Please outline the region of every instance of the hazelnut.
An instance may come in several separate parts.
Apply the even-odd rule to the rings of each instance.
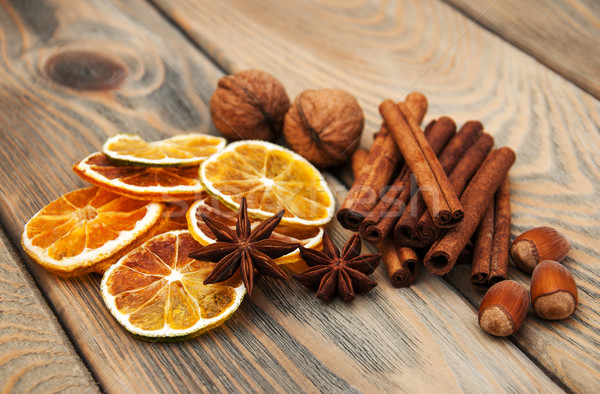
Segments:
[[[561,264],[555,261],[549,260],[545,260],[538,264],[533,272],[531,280],[531,299],[534,312],[541,318],[549,320],[558,320],[568,318],[575,310],[578,303],[578,295],[575,281],[569,270]]]
[[[570,249],[570,245],[569,241],[563,234],[552,228],[548,227],[537,227],[523,233],[514,240],[511,246],[510,252],[513,260],[518,267],[527,273],[531,273],[539,262],[545,260],[550,260],[561,261],[566,256]]]
[[[520,327],[526,317],[529,305],[529,295],[527,289],[516,282],[509,280],[505,280],[495,284],[488,290],[483,299],[480,306],[478,319],[480,327],[485,331],[496,336],[508,336],[514,334]]]
[[[274,141],[281,133],[284,118],[289,106],[289,98],[282,83],[270,74],[259,70],[246,70],[221,78],[218,82],[217,88],[210,98],[210,112],[213,123],[224,136],[232,140],[249,139],[256,139]]]
[[[307,90],[301,93],[293,102],[285,118],[284,129],[284,137],[291,148],[317,166],[322,168],[340,165],[348,159],[357,148],[359,144],[364,125],[364,117],[363,112],[355,97],[340,89],[322,89],[320,90]]]

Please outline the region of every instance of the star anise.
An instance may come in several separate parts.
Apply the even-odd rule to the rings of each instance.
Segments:
[[[299,274],[292,276],[308,288],[318,288],[317,297],[326,302],[330,302],[338,293],[344,301],[350,301],[354,299],[356,294],[368,292],[376,286],[377,282],[370,279],[367,275],[372,274],[380,262],[381,254],[360,255],[361,247],[361,241],[359,235],[355,233],[345,245],[341,255],[326,231],[323,236],[323,252],[300,247],[301,256],[310,268]]]
[[[218,241],[189,254],[192,258],[205,261],[217,262],[213,270],[204,280],[204,284],[210,284],[223,281],[231,277],[239,269],[248,293],[251,296],[254,280],[254,269],[265,275],[281,279],[287,279],[287,275],[277,265],[273,260],[289,253],[298,248],[301,244],[268,239],[283,217],[284,211],[282,210],[272,217],[262,222],[252,229],[247,212],[247,204],[246,199],[242,198],[235,232],[227,226],[203,214],[201,216]]]

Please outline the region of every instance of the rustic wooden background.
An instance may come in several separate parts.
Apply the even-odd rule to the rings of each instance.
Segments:
[[[600,386],[600,308],[598,304],[600,265],[600,163],[597,153],[600,149],[600,8],[596,0],[546,1],[493,0],[482,2],[423,0],[376,1],[208,0],[97,0],[65,1],[1,0],[0,5],[0,179],[0,266],[0,391],[105,391],[109,392],[252,391],[558,391],[595,392]],[[100,147],[106,136],[119,132],[137,132],[151,139],[183,132],[214,132],[206,104],[219,76],[251,67],[264,69],[282,80],[292,98],[306,88],[341,87],[357,96],[367,118],[363,146],[368,147],[380,123],[377,106],[384,97],[398,98],[415,89],[424,92],[430,99],[429,119],[448,114],[460,124],[469,119],[480,119],[499,145],[510,145],[519,155],[512,172],[513,237],[532,226],[551,225],[567,234],[574,246],[565,262],[579,285],[580,305],[573,317],[562,322],[543,322],[530,313],[522,329],[510,339],[496,339],[480,331],[476,323],[476,311],[482,296],[468,282],[468,267],[459,267],[444,279],[424,273],[411,289],[392,289],[381,267],[373,276],[381,285],[348,305],[338,300],[326,306],[295,281],[281,282],[262,277],[254,294],[226,324],[192,341],[174,344],[148,343],[134,339],[121,329],[102,304],[97,275],[65,280],[49,274],[26,257],[19,243],[23,225],[37,210],[64,193],[85,185],[71,170],[72,164]],[[109,60],[86,73],[74,72],[69,87],[51,69],[49,59],[59,59],[71,50],[85,50]],[[341,201],[351,180],[346,168],[325,176]],[[350,235],[334,222],[329,227],[339,245]],[[528,286],[530,278],[511,268],[510,277]],[[103,88],[120,75],[125,78],[119,87]],[[83,85],[99,88],[93,91],[72,88]]]

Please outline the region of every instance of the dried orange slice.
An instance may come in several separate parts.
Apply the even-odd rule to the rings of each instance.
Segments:
[[[294,225],[319,226],[328,223],[334,215],[335,204],[333,196],[321,173],[305,159],[297,154],[278,145],[262,141],[239,141],[228,145],[225,149],[211,156],[200,165],[200,180],[207,191],[233,210],[237,212],[242,196],[247,198],[249,216],[260,218],[268,218],[284,208],[285,212],[281,222]]]
[[[214,269],[214,264],[200,261],[188,257],[189,253],[202,247],[193,238],[188,231],[172,231],[154,237],[122,258],[107,270],[101,282],[101,291],[106,305],[118,322],[128,331],[143,338],[166,339],[185,339],[202,333],[221,324],[238,308],[245,294],[245,288],[238,274],[224,282],[208,285],[203,284],[204,278]]]
[[[83,179],[91,183],[116,193],[136,199],[152,201],[173,201],[195,199],[202,190],[202,186],[198,179],[198,166],[157,168],[149,167],[136,167],[117,164],[101,153],[93,153],[74,165],[73,170]]]
[[[216,199],[206,193],[200,199],[193,203],[187,213],[187,222],[189,231],[198,242],[204,246],[217,241],[208,227],[201,218],[202,213],[217,220],[235,231],[237,219],[237,213],[233,211]],[[317,248],[322,245],[323,227],[293,226],[279,224],[273,232],[270,238],[293,243],[298,242],[302,244],[305,248]],[[298,249],[291,253],[275,259],[278,264],[285,264],[300,261]],[[251,220],[251,227],[253,228],[260,222],[255,220]]]
[[[154,142],[147,142],[138,135],[118,134],[109,138],[102,147],[102,152],[111,159],[129,165],[160,167],[167,166],[186,166],[197,165],[214,153],[223,149],[227,143],[224,138],[201,134],[190,134],[180,135]]]
[[[90,187],[68,193],[47,205],[32,217],[25,226],[22,238],[23,249],[38,263],[50,271],[63,276],[72,276],[84,274],[94,270],[96,265],[116,254],[145,233],[160,219],[163,209],[163,204],[135,200],[95,187]]]
[[[93,272],[102,275],[109,267],[117,262],[120,258],[156,235],[175,230],[187,230],[188,226],[186,216],[188,209],[192,204],[192,201],[180,201],[171,203],[165,203],[162,215],[158,221],[146,232],[119,252],[95,265]]]
[[[175,230],[188,230],[187,219],[187,213],[189,209],[195,201],[191,200],[189,201],[181,201],[166,203],[164,208],[162,217],[158,224],[159,228],[157,234]],[[205,194],[205,192],[201,192],[201,196]]]

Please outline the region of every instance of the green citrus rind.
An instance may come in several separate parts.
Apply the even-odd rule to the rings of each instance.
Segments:
[[[125,165],[147,167],[177,167],[198,165],[205,160],[208,156],[221,150],[226,146],[226,141],[224,138],[210,135],[197,133],[193,134],[182,134],[158,141],[148,142],[142,139],[139,135],[123,133],[119,133],[107,139],[103,145],[102,152],[114,162]],[[128,140],[133,143],[144,144],[149,147],[158,147],[159,150],[161,144],[165,145],[174,142],[186,140],[193,138],[203,138],[211,141],[215,148],[209,153],[202,156],[193,156],[187,159],[167,157],[160,159],[152,159],[119,153],[111,148],[112,145],[123,140]]]

